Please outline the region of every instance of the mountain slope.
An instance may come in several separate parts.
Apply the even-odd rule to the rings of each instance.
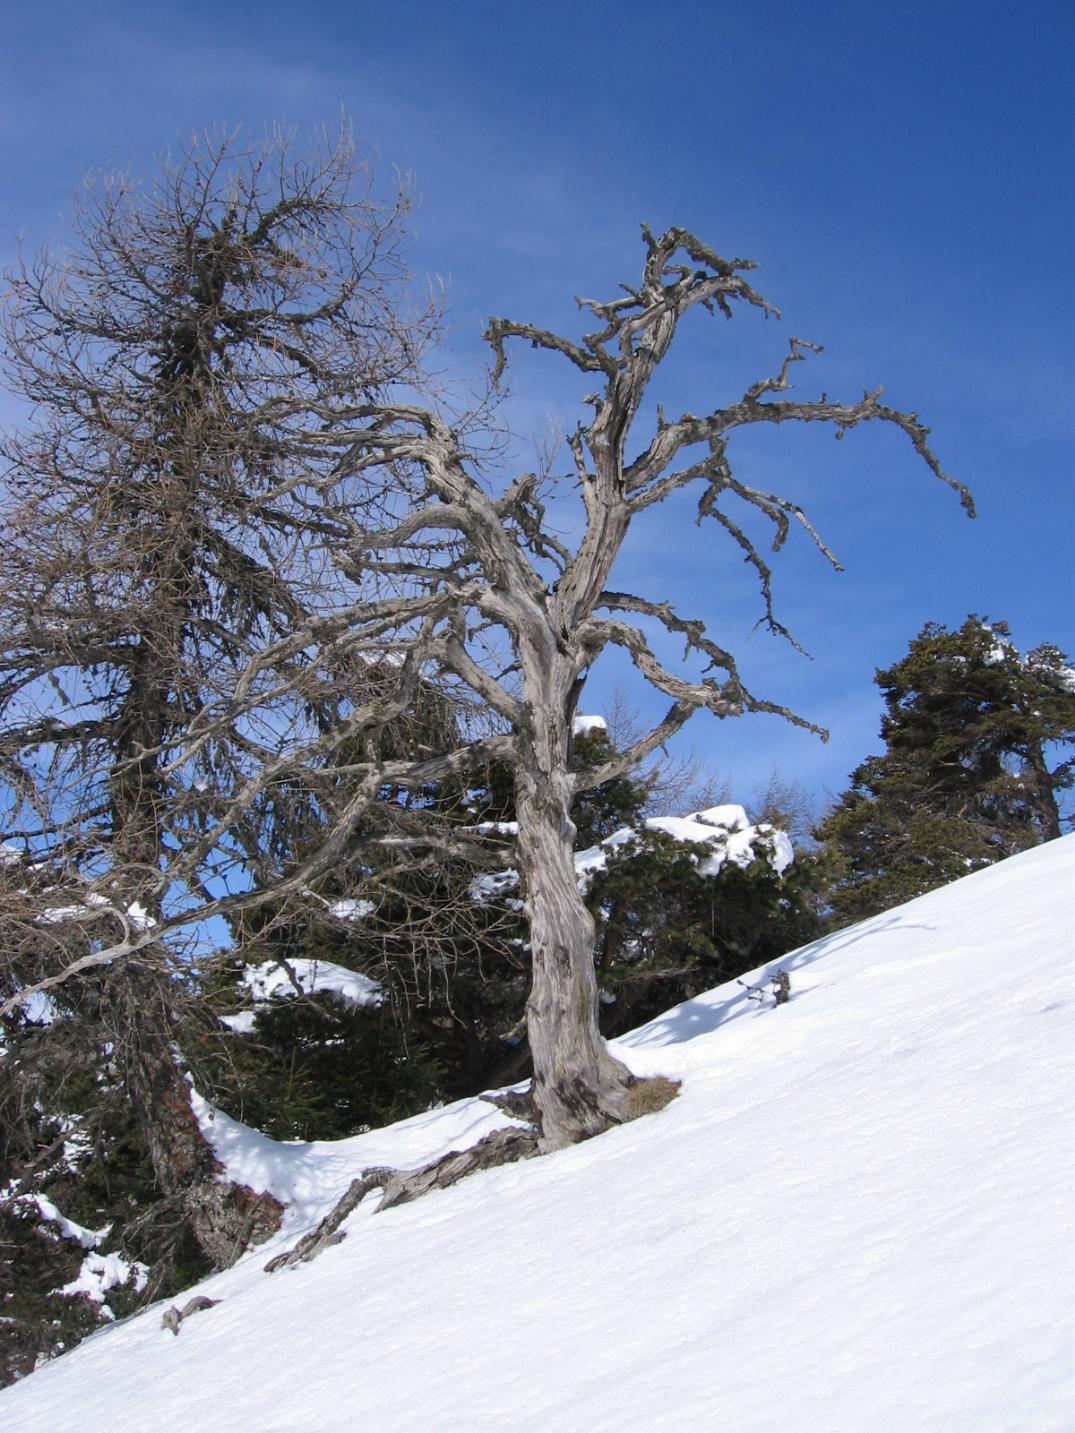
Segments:
[[[284,1235],[199,1289],[222,1302],[184,1322],[179,1338],[160,1328],[161,1307],[104,1332],[0,1396],[0,1426],[18,1433],[254,1430],[258,1433],[333,1433],[361,1429],[645,1430],[717,1428],[747,1433],[910,1430],[1038,1433],[1075,1427],[1075,1360],[1070,1341],[1070,1292],[1075,1286],[1075,1139],[1075,971],[1070,944],[1075,837],[1012,859],[785,958],[793,999],[779,1008],[733,983],[677,1008],[618,1043],[632,1069],[682,1078],[681,1096],[660,1113],[548,1158],[489,1172],[381,1216],[362,1206],[347,1224],[348,1238],[308,1266],[267,1276],[262,1265],[324,1209],[363,1163],[416,1162],[493,1127],[502,1116],[474,1100],[336,1146],[272,1146],[217,1118],[218,1141],[238,1168],[254,1164],[298,1203]]]

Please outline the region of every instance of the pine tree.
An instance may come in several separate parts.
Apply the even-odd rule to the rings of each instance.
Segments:
[[[286,901],[268,903],[233,920],[234,945],[222,952],[208,978],[208,1000],[231,1033],[218,1032],[207,1043],[208,1088],[221,1108],[276,1138],[332,1139],[394,1121],[438,1103],[474,1093],[488,1084],[505,1057],[502,1034],[516,1023],[524,1006],[529,976],[515,878],[510,874],[502,898],[489,887],[475,891],[510,846],[510,835],[499,828],[513,816],[510,772],[496,766],[467,780],[444,780],[409,790],[387,783],[356,824],[332,869]],[[439,689],[419,682],[412,710],[362,744],[385,761],[401,761],[433,746],[460,742],[468,716]],[[320,843],[348,794],[347,783],[327,777],[321,787],[293,790],[275,831],[297,865]],[[413,849],[432,821],[455,834],[466,847]],[[370,984],[369,998],[359,1001],[336,989],[351,972]],[[273,986],[272,998],[251,999],[251,980]],[[403,843],[402,854],[390,844],[395,831]]]
[[[778,856],[780,835],[766,823],[748,823],[742,808],[726,807],[720,810],[737,813],[740,832],[750,831],[753,854],[744,864],[728,859],[715,874],[708,865],[705,850],[656,826],[637,830],[629,841],[610,849],[606,865],[591,880],[586,895],[598,930],[597,965],[603,997],[602,1028],[607,1035],[620,1034],[672,1005],[740,975],[813,939],[821,931],[814,893],[818,880],[815,854],[806,851],[785,869]],[[713,813],[695,813],[705,819]]]
[[[927,624],[900,662],[875,674],[887,706],[880,730],[887,749],[883,755],[870,757],[852,773],[850,787],[817,832],[838,857],[842,867],[832,895],[833,912],[842,923],[882,911],[1014,853],[1061,835],[1062,820],[1058,797],[1073,784],[1075,760],[1063,754],[1075,744],[1075,676],[1059,648],[1045,643],[1022,657],[1011,641],[1008,625],[971,616],[954,633],[935,623]]]

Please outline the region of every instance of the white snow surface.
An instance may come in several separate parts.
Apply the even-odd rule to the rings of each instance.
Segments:
[[[220,1022],[237,1034],[244,1035],[252,1034],[255,1029],[257,1011],[250,1009],[233,1014],[220,1016]]]
[[[351,899],[338,899],[329,905],[330,914],[341,920],[356,922],[360,922],[367,916],[373,913],[376,908],[373,902],[363,899]]]
[[[572,723],[572,735],[577,736],[586,736],[596,731],[607,732],[607,724],[604,718],[598,715],[585,715],[581,714],[574,717]]]
[[[111,902],[105,897],[93,891],[85,893],[78,903],[44,908],[35,919],[40,924],[54,924],[83,918],[89,909],[111,908]]]
[[[253,1001],[253,1008],[221,1016],[220,1021],[238,1035],[253,1034],[257,1011],[273,1002],[293,999],[300,994],[327,993],[350,1007],[379,1006],[384,998],[383,988],[375,980],[329,961],[294,958],[288,962],[289,970],[273,961],[245,967],[239,983],[241,988]],[[341,915],[345,919],[359,919],[368,912],[357,909],[372,906],[367,901],[339,901],[337,905],[356,908]]]
[[[145,1288],[149,1271],[147,1266],[137,1261],[129,1262],[118,1253],[100,1254],[93,1252],[86,1254],[77,1277],[57,1290],[60,1294],[69,1296],[82,1295],[101,1306],[107,1317],[114,1317],[105,1300],[106,1294],[113,1288],[124,1285],[131,1281],[138,1292]]]
[[[298,994],[329,993],[351,1006],[380,1005],[384,991],[377,982],[352,970],[327,961],[296,958],[288,962],[294,981],[286,969],[273,961],[245,968],[241,983],[257,1004],[277,1000],[293,998]]]
[[[110,1223],[97,1230],[91,1230],[64,1216],[44,1194],[33,1193],[17,1197],[13,1202],[17,1204],[30,1204],[35,1205],[42,1219],[55,1225],[60,1236],[80,1244],[83,1249],[92,1250],[107,1236],[111,1229]]]
[[[778,876],[794,862],[794,850],[788,834],[766,823],[752,824],[741,804],[725,804],[681,817],[664,816],[645,819],[644,830],[663,832],[678,841],[707,847],[706,852],[697,858],[697,870],[704,877],[716,877],[727,861],[744,869],[761,856],[767,859]],[[606,867],[609,852],[618,847],[635,843],[638,834],[633,827],[623,827],[596,845],[575,854],[575,865],[580,887],[584,889],[592,876]]]
[[[336,1145],[275,1145],[216,1115],[217,1146],[233,1169],[295,1201],[282,1234],[199,1288],[221,1303],[184,1321],[178,1339],[160,1328],[161,1305],[111,1327],[0,1395],[0,1427],[18,1432],[153,1433],[352,1433],[353,1429],[624,1433],[712,1429],[751,1433],[1068,1433],[1075,1427],[1075,1353],[1070,1330],[1075,1271],[1075,964],[1070,957],[1075,836],[1022,855],[792,954],[746,979],[755,986],[782,967],[792,979],[789,1005],[758,1004],[735,982],[672,1009],[616,1046],[637,1073],[661,1072],[683,1081],[680,1096],[664,1110],[556,1155],[484,1173],[416,1202],[377,1215],[367,1201],[348,1220],[346,1239],[306,1266],[266,1276],[262,1266],[312,1221],[366,1164],[411,1164],[471,1142],[506,1118],[490,1105],[472,1099]]]
[[[143,932],[156,926],[157,922],[149,913],[141,902],[134,902],[127,909],[127,914],[133,930]]]

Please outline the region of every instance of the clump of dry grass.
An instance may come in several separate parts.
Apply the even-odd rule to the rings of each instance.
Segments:
[[[663,1076],[655,1076],[650,1078],[640,1079],[632,1086],[628,1094],[626,1108],[626,1119],[631,1120],[653,1113],[665,1107],[679,1094],[680,1082]]]

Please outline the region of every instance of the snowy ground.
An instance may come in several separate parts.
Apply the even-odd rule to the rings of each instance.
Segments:
[[[725,1433],[1067,1433],[1075,1428],[1075,1115],[1075,963],[1072,958],[1075,837],[1019,857],[783,959],[793,981],[790,1005],[756,1004],[734,983],[677,1008],[619,1043],[633,1069],[682,1077],[682,1095],[662,1112],[549,1158],[494,1171],[380,1216],[360,1207],[344,1242],[300,1269],[264,1275],[265,1260],[314,1218],[364,1163],[413,1163],[472,1140],[502,1119],[490,1106],[470,1101],[335,1146],[271,1145],[218,1117],[214,1125],[222,1151],[296,1204],[284,1235],[201,1287],[220,1304],[190,1317],[177,1337],[160,1328],[161,1306],[105,1331],[0,1396],[0,1426],[9,1433],[333,1433],[511,1429],[514,1433],[718,1429]]]

